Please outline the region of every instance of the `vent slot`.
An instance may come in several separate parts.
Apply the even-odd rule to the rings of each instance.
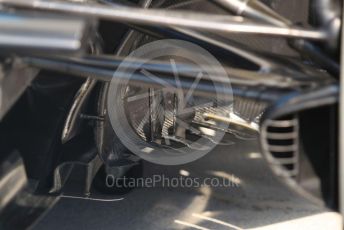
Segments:
[[[263,153],[265,154],[269,164],[271,165],[276,174],[283,177],[294,178],[298,177],[299,171],[299,122],[297,117],[293,115],[293,117],[276,120],[269,120],[265,122],[262,128],[261,135],[261,140]]]

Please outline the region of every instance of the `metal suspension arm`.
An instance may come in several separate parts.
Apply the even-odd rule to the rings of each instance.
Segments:
[[[285,37],[298,38],[326,41],[328,34],[321,30],[316,30],[302,29],[291,27],[281,27],[248,21],[241,17],[204,14],[188,12],[151,9],[143,9],[132,7],[112,7],[99,4],[82,4],[70,2],[31,0],[0,0],[1,3],[7,6],[14,6],[32,9],[67,13],[100,18],[121,22],[146,25],[161,26],[176,26],[182,28],[189,28],[215,32],[234,33],[241,33],[259,35],[269,35]]]

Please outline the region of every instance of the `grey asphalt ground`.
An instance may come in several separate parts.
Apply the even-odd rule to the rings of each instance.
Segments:
[[[201,159],[186,165],[178,166],[162,166],[144,163],[144,176],[163,174],[167,177],[172,177],[187,173],[192,177],[204,178],[209,177],[226,178],[235,182],[239,186],[226,187],[178,188],[161,188],[163,187],[137,189],[123,196],[124,200],[111,202],[65,198],[61,198],[54,208],[38,223],[34,230],[51,229],[83,229],[87,230],[96,229],[220,229],[247,229],[264,227],[262,229],[283,229],[278,223],[292,223],[296,221],[293,228],[288,227],[284,229],[335,229],[339,220],[335,214],[324,214],[330,212],[326,208],[316,205],[290,189],[281,181],[272,174],[268,166],[259,153],[259,147],[255,141],[236,141],[236,145],[226,146],[219,146],[210,153]],[[308,219],[307,228],[302,227],[298,220]]]

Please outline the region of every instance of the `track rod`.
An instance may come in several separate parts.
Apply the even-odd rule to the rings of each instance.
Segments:
[[[32,0],[0,0],[0,3],[9,6],[13,6],[39,10],[52,11],[93,17],[111,20],[118,22],[157,26],[168,26],[166,27],[176,26],[182,28],[190,28],[205,31],[228,33],[235,33],[259,35],[265,35],[285,37],[296,38],[302,38],[314,40],[321,40],[325,41],[328,37],[326,32],[321,30],[315,30],[295,28],[291,26],[289,27],[282,27],[253,22],[244,20],[244,18],[235,16],[215,15],[197,13],[181,11],[174,11],[155,9],[144,9],[132,7],[118,6],[119,7],[97,4],[83,4],[71,2],[52,1]]]

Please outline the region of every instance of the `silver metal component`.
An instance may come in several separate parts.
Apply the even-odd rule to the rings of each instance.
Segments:
[[[298,150],[298,146],[296,145],[288,145],[284,146],[274,145],[269,145],[268,148],[269,151],[274,152],[285,152],[296,151]]]
[[[84,114],[80,114],[80,118],[86,120],[100,121],[101,122],[105,120],[105,118],[101,116],[93,115]]]
[[[93,77],[105,81],[110,81],[113,76],[113,70],[119,66],[119,64],[124,65],[129,69],[138,64],[143,63],[142,66],[149,71],[156,73],[162,73],[171,76],[172,70],[168,63],[164,61],[146,61],[143,59],[126,59],[126,62],[121,64],[124,58],[119,56],[115,58],[104,55],[98,55],[96,56],[87,56],[80,58],[61,56],[56,58],[46,57],[27,57],[22,59],[25,63],[39,68],[55,70],[60,72],[73,73],[73,70],[78,68],[85,72],[84,76],[91,75],[89,76],[96,75],[97,71],[101,72],[112,71],[109,77]],[[225,67],[225,70],[230,78],[231,84],[236,85],[254,87],[260,87],[260,86],[283,89],[286,89],[310,86],[320,79],[315,77],[310,82],[309,78],[295,79],[289,75],[282,75],[276,71],[276,73],[270,72],[256,71]],[[180,62],[176,64],[181,76],[186,79],[193,79],[194,77],[193,73],[197,70],[196,65]],[[216,72],[212,75],[217,77],[218,84],[226,82],[227,78],[222,76],[216,76]],[[253,105],[256,105],[256,101],[252,101]],[[204,69],[209,67],[204,65]],[[208,79],[208,75],[204,78]]]
[[[344,81],[344,31],[344,27],[342,22],[342,24],[341,49],[341,61],[340,90],[339,111],[339,136],[338,140],[339,144],[338,163],[338,184],[339,204],[339,209],[343,218],[344,218],[344,140],[343,142],[344,134]],[[344,13],[342,19],[343,21],[344,19]],[[343,5],[343,9],[344,11],[344,7]]]
[[[298,133],[294,132],[290,132],[292,133],[267,133],[266,136],[268,139],[273,140],[281,140],[290,139],[294,139],[298,137]]]
[[[0,15],[0,48],[4,51],[22,52],[27,51],[31,53],[37,51],[45,51],[49,50],[53,51],[74,52],[80,51],[83,47],[84,39],[87,35],[89,27],[87,21],[80,18],[63,17],[36,15],[38,14],[15,14],[2,12]]]
[[[317,40],[326,40],[328,35],[324,31],[318,30],[301,29],[290,27],[281,27],[262,24],[246,21],[241,17],[237,17],[214,15],[186,12],[151,9],[142,9],[130,7],[111,7],[98,4],[80,4],[68,2],[33,0],[29,1],[17,0],[0,0],[0,3],[12,6],[16,6],[34,9],[54,11],[102,18],[121,22],[148,25],[161,26],[175,26],[183,28],[190,28],[216,32],[235,33],[242,33],[260,35],[264,35],[288,37],[301,38]]]
[[[339,41],[341,25],[341,16],[340,18],[341,13],[340,4],[341,0],[315,0],[314,2],[316,11],[316,15],[321,25],[327,32],[330,36],[330,39],[329,39],[327,44],[331,50],[337,52],[337,46],[338,48],[340,42]]]
[[[259,130],[258,126],[254,124],[241,120],[230,117],[226,117],[217,115],[218,114],[205,113],[204,116],[204,118],[226,123],[232,125],[238,126],[243,129],[249,129],[247,130],[258,132]]]
[[[80,119],[80,115],[81,111],[84,106],[86,101],[95,85],[97,81],[93,79],[89,78],[82,84],[82,85],[75,97],[71,108],[68,114],[62,133],[62,143],[64,143],[68,141],[74,136],[77,131],[76,126],[77,128],[77,123]]]
[[[284,121],[276,120],[269,120],[268,123],[269,126],[279,128],[292,128],[292,127],[297,125],[298,124],[298,120],[294,119],[290,119],[292,120],[282,120]]]
[[[219,4],[233,12],[237,15],[241,15],[242,16],[251,18],[256,19],[262,22],[265,22],[269,24],[278,26],[283,27],[285,27],[292,24],[289,20],[285,18],[278,14],[263,3],[261,1],[255,0],[212,0],[215,2]]]

